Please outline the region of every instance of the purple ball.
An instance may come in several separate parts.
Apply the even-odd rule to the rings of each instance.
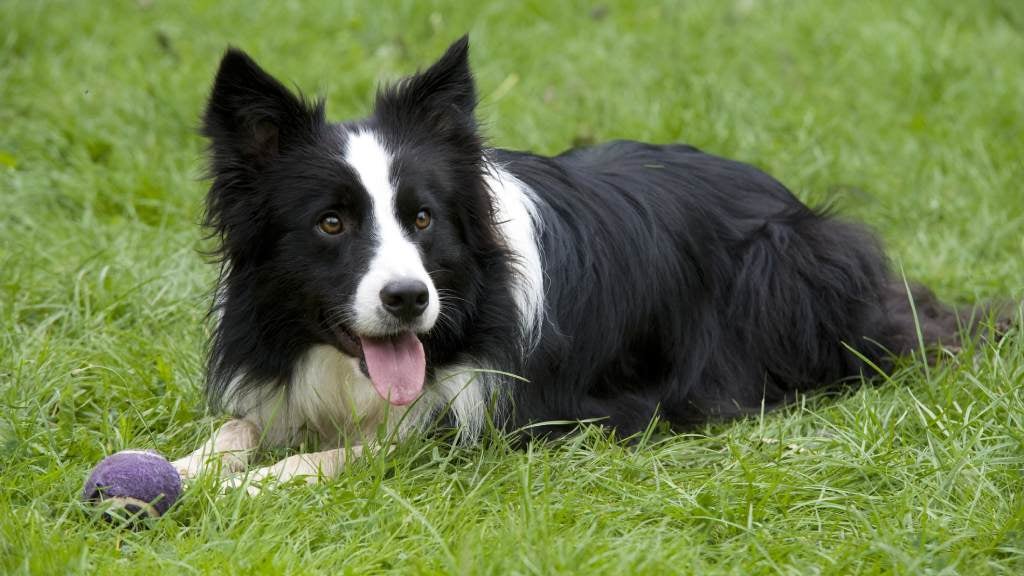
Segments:
[[[155,451],[126,450],[111,455],[104,459],[95,467],[85,483],[82,498],[88,502],[110,502],[116,507],[122,508],[134,516],[141,512],[151,517],[156,517],[165,513],[181,494],[181,480],[179,474],[172,464]]]

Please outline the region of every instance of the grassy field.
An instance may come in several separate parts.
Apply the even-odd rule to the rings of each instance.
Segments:
[[[274,73],[326,99],[333,120],[365,114],[378,79],[393,79],[431,61],[455,37],[470,30],[486,128],[494,145],[554,152],[571,145],[616,137],[685,142],[766,168],[809,202],[829,202],[880,231],[899,270],[934,287],[945,299],[966,302],[1024,294],[1024,4],[1014,0],[800,1],[445,2],[438,1],[286,3],[56,2],[0,2],[0,573],[453,573],[474,574],[849,573],[946,574],[1024,573],[1024,337],[972,348],[931,368],[909,359],[888,379],[838,398],[813,398],[785,411],[625,449],[590,429],[570,441],[514,451],[499,437],[471,450],[415,439],[390,456],[367,459],[329,485],[284,487],[252,499],[195,485],[168,515],[137,533],[106,525],[76,499],[86,473],[103,455],[128,447],[149,447],[175,457],[193,448],[221,419],[205,412],[201,399],[204,316],[215,269],[201,257],[202,143],[194,129],[219,56],[228,42],[246,48]]]

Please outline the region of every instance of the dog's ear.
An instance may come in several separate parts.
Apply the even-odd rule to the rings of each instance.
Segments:
[[[313,138],[325,121],[322,102],[310,106],[262,69],[244,52],[230,47],[222,58],[202,121],[202,133],[210,139],[209,156],[209,176],[214,178],[207,196],[205,224],[222,241],[217,249],[222,258],[240,266],[264,253],[267,248],[267,235],[262,233],[265,212],[263,196],[254,193],[254,186],[260,180],[258,176],[283,152]]]
[[[241,164],[255,169],[264,166],[281,152],[304,136],[310,135],[316,125],[323,122],[322,103],[310,106],[257,65],[245,52],[230,47],[222,58],[203,118],[202,133],[211,140],[212,159],[215,172],[226,162],[237,168]]]
[[[405,79],[394,86],[384,88],[377,93],[376,110],[378,117],[385,118],[389,117],[425,121],[433,128],[442,130],[453,127],[474,128],[475,124],[474,114],[477,102],[475,84],[469,62],[469,41],[467,34],[452,43],[439,60],[425,70]]]

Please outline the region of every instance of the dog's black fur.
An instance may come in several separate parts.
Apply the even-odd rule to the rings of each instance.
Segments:
[[[543,195],[545,231],[541,238],[549,290],[550,324],[524,372],[529,380],[517,397],[520,421],[604,417],[618,430],[635,433],[657,414],[672,423],[685,425],[775,407],[806,391],[873,374],[865,361],[887,368],[893,356],[909,352],[917,343],[916,328],[903,281],[892,278],[878,242],[863,228],[806,207],[780,183],[750,165],[717,157],[683,145],[660,146],[624,141],[565,153],[553,159],[504,151],[499,157],[514,174]],[[954,343],[960,326],[956,314],[922,287],[913,288],[925,344]]]
[[[352,170],[337,158],[352,130],[371,130],[382,138],[395,159],[391,174],[398,187],[394,212],[401,217],[429,205],[437,223],[428,235],[410,233],[436,286],[453,297],[442,301],[445,320],[420,336],[426,351],[429,388],[436,369],[468,358],[528,380],[495,379],[500,423],[509,428],[545,421],[599,418],[625,436],[643,430],[656,415],[680,427],[782,405],[800,393],[860,378],[918,346],[918,334],[904,282],[892,274],[877,240],[865,228],[804,205],[783,185],[753,166],[703,153],[693,147],[619,141],[547,157],[486,147],[474,119],[476,96],[464,37],[429,69],[379,93],[372,117],[336,126],[325,121],[323,103],[310,104],[293,95],[241,52],[230,51],[223,60],[204,120],[204,134],[210,138],[213,182],[208,199],[207,222],[217,235],[225,264],[209,366],[209,397],[216,407],[229,396],[289,384],[299,357],[314,344],[339,345],[328,311],[348,304],[374,250],[367,195]],[[537,339],[514,300],[522,256],[503,234],[485,175],[498,168],[528,188],[533,200],[534,234],[543,268],[543,317]],[[955,343],[964,321],[923,287],[912,287],[925,346]],[[310,232],[318,214],[329,209],[342,211],[349,232],[344,239],[327,241]]]

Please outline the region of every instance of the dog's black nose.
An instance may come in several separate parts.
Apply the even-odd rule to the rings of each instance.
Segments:
[[[390,282],[383,287],[379,294],[384,308],[393,315],[403,321],[409,321],[419,316],[426,310],[429,299],[428,287],[420,280],[404,279]]]

